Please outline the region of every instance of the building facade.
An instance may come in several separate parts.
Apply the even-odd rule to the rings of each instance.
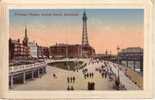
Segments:
[[[43,58],[49,58],[49,48],[47,47],[39,46],[38,44],[37,49],[37,57],[42,59]]]
[[[16,40],[12,40],[10,37],[9,42],[9,58],[10,60],[14,59],[14,60],[18,59],[22,60],[23,59],[28,59],[30,57],[30,53],[28,45],[28,39],[27,32],[27,28],[25,28],[25,35],[23,40],[21,43],[20,39]]]
[[[122,63],[124,62],[126,66],[132,66],[134,70],[135,70],[137,66],[135,65],[138,65],[138,69],[139,67],[140,71],[143,71],[143,49],[139,47],[128,47],[130,48],[122,49],[118,54],[119,62]]]
[[[38,58],[37,52],[38,48],[37,43],[36,44],[33,40],[33,42],[29,42],[28,45],[28,46],[30,49],[30,56],[33,58]]]
[[[72,43],[72,45],[66,44],[58,44],[54,45],[50,47],[49,48],[49,54],[51,59],[52,57],[55,58],[65,58],[66,57],[71,58],[75,58],[82,57],[82,45],[77,44],[73,45]],[[90,57],[95,54],[95,50],[92,48],[87,48],[87,52],[88,50],[87,55],[88,56]]]
[[[119,55],[120,60],[126,60],[124,59],[133,60],[138,60],[143,59],[143,49],[139,47],[128,47],[130,48],[123,49],[119,52],[118,57]]]
[[[21,44],[19,39],[17,40],[15,40],[9,39],[9,59],[25,59],[29,58],[30,54],[29,49],[30,48],[24,45],[23,44],[22,42]]]
[[[43,53],[43,57],[45,58],[49,58],[49,48],[47,47],[42,47]]]
[[[81,45],[77,45],[79,44],[75,45],[63,44],[58,44],[51,46],[49,49],[50,57],[53,58],[61,58],[70,57],[68,58],[80,57],[81,55]]]

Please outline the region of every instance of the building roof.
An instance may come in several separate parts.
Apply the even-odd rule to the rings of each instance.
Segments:
[[[120,52],[125,53],[134,53],[143,52],[143,48],[137,47],[129,47],[125,49],[121,49],[123,50]]]

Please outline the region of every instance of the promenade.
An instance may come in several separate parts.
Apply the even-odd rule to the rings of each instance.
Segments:
[[[73,87],[75,91],[76,90],[88,90],[88,82],[94,82],[95,84],[95,90],[114,90],[115,79],[114,76],[112,80],[107,77],[106,78],[102,76],[102,74],[96,69],[101,69],[102,66],[105,66],[105,61],[98,61],[98,62],[88,59],[83,59],[83,61],[87,64],[84,68],[77,71],[70,71],[58,68],[54,66],[47,66],[46,69],[46,74],[42,75],[40,78],[36,78],[32,80],[28,81],[27,80],[25,84],[18,84],[13,86],[15,87],[11,90],[67,90],[68,87]],[[125,86],[125,89],[130,90],[139,90],[140,88],[125,75],[124,71],[120,70],[119,75],[120,73],[120,81],[123,86]],[[117,76],[117,64],[114,64],[110,62],[106,62],[107,69],[108,68],[112,68],[110,69],[114,72],[112,73]],[[93,77],[86,78],[85,79],[83,70],[86,69],[87,69],[87,73],[92,73],[94,74]],[[75,77],[75,82],[70,83],[69,84],[67,78],[70,77]],[[54,74],[55,76],[52,75]]]
[[[112,81],[107,80],[109,79],[103,79],[99,73],[95,73],[94,78],[92,79],[84,79],[82,72],[82,70],[80,70],[77,72],[63,70],[59,68],[48,66],[47,67],[47,73],[40,78],[36,78],[35,80],[31,81],[27,81],[25,84],[15,85],[13,90],[67,90],[67,88],[69,85],[74,87],[75,90],[87,90],[87,86],[88,82],[93,82],[93,80],[96,84],[96,85],[95,89],[98,90],[113,90],[113,86],[114,82]],[[75,83],[67,83],[67,77],[70,76],[75,76],[76,80],[75,79]],[[53,76],[53,73],[55,73],[57,77],[58,78],[54,78]]]

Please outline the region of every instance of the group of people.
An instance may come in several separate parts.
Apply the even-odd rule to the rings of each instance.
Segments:
[[[76,78],[75,77],[75,76],[71,77],[67,77],[67,82],[70,83],[75,83]]]
[[[85,80],[87,78],[93,78],[94,77],[94,73],[92,72],[90,73],[88,73],[84,74],[84,75]]]
[[[69,86],[68,85],[67,90],[74,90],[74,87],[73,86]]]
[[[97,64],[101,61],[98,59],[94,60],[90,60],[88,64],[88,65],[91,64]]]
[[[95,82],[88,82],[88,90],[95,90]]]
[[[73,77],[67,77],[67,82],[69,83],[75,83],[76,78],[74,77],[76,76],[71,76]],[[73,85],[69,84],[67,88],[67,90],[74,90],[73,84],[71,84]]]
[[[108,65],[105,61],[104,63],[101,67],[101,70],[99,71],[101,74],[102,78],[109,78],[110,80],[114,79],[112,78],[113,72],[110,66],[108,66]]]
[[[86,68],[82,70],[83,74],[87,73],[88,69]]]

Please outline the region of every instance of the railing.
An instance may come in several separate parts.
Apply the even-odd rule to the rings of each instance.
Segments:
[[[126,72],[123,71],[122,68],[125,67],[117,64],[114,64],[110,63],[110,66],[112,70],[116,75],[118,77],[119,75],[120,81],[123,85],[124,85],[126,89],[135,89],[139,90],[140,89],[137,84],[134,83],[130,78],[126,76]],[[119,69],[119,74],[118,72]],[[136,77],[135,75],[134,77]],[[121,68],[122,69],[120,69],[120,68]]]
[[[71,58],[65,58],[63,59],[57,60],[49,59],[44,62],[49,63],[58,62],[67,61],[83,61],[87,59],[81,59],[75,58],[69,59]]]
[[[33,68],[41,67],[46,66],[46,63],[44,62],[40,62],[42,63],[37,63],[25,65],[11,66],[9,66],[9,73],[20,71],[27,70]]]

